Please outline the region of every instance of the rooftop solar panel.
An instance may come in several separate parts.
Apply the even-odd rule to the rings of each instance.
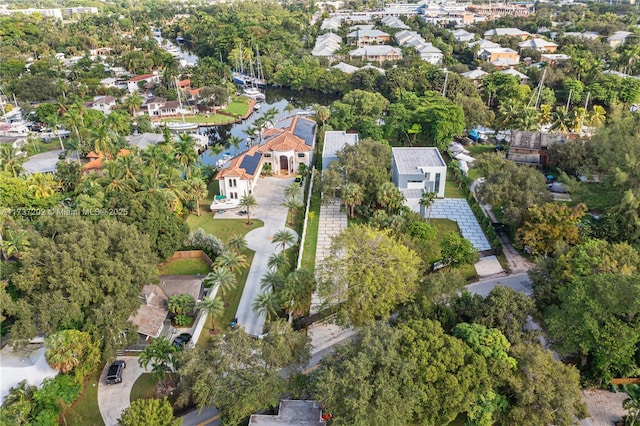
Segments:
[[[248,174],[253,175],[255,174],[257,168],[261,158],[262,154],[257,152],[252,155],[245,155],[239,167],[245,169]]]

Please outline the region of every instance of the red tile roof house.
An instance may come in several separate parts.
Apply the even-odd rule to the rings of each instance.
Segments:
[[[130,93],[140,92],[140,87],[139,82],[145,82],[145,84],[152,84],[160,82],[160,78],[156,70],[152,74],[145,74],[136,76],[132,78],[127,81],[127,88]]]
[[[223,169],[218,172],[216,178],[219,182],[220,194],[232,199],[239,199],[248,194],[252,194],[265,163],[270,165],[274,175],[279,176],[287,176],[298,172],[300,164],[311,165],[317,126],[316,121],[296,115],[279,121],[274,128],[263,131],[261,142],[228,162]]]

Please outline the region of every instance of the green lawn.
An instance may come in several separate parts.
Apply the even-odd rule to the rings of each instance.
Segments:
[[[472,144],[474,145],[469,145],[464,147],[471,153],[469,155],[473,156],[476,155],[488,152],[495,152],[495,145],[491,144]]]
[[[228,115],[222,114],[211,113],[209,114],[197,114],[193,116],[188,116],[184,117],[184,121],[190,123],[204,123],[212,125],[225,125],[234,123],[237,119]],[[176,121],[176,118],[168,118],[160,120],[163,122],[169,122]]]
[[[230,322],[235,318],[240,300],[244,289],[250,268],[249,267],[242,270],[242,272],[238,275],[236,288],[232,291],[225,294],[225,301],[228,305],[225,309],[224,313],[220,318],[216,318],[215,323],[217,329],[223,330],[228,330]],[[197,344],[202,345],[210,335],[209,331],[211,324],[209,317],[205,323]],[[255,253],[254,251],[249,250],[244,253],[247,257],[247,261],[251,264]],[[218,293],[217,297],[221,297],[220,293]]]
[[[457,184],[455,181],[453,170],[449,167],[447,170],[447,179],[445,185],[445,198],[466,198],[466,194],[461,190],[459,189]]]
[[[62,149],[58,138],[52,138],[50,143],[44,143],[40,138],[34,138],[31,142],[27,143],[22,149],[22,150],[27,152],[28,156],[32,156],[38,154],[51,151],[56,150]]]
[[[224,111],[228,113],[240,116],[244,116],[248,112],[249,104],[249,98],[245,97],[236,97],[232,102],[228,104]]]
[[[148,399],[156,397],[156,387],[157,381],[152,373],[142,373],[139,377],[134,384],[131,391],[130,397],[130,401],[132,402],[139,399]]]
[[[435,239],[431,247],[434,252],[434,262],[441,259],[440,249],[439,249],[441,241],[445,235],[451,232],[455,232],[459,233],[460,231],[457,223],[448,219],[430,219],[429,223],[436,227],[437,231]],[[476,277],[477,275],[474,265],[465,265],[459,269],[463,276],[468,281]]]
[[[309,216],[307,218],[307,230],[305,238],[304,247],[302,255],[301,268],[314,273],[319,224],[321,201],[321,195],[319,190],[314,190],[311,200],[309,212]]]
[[[80,396],[68,410],[63,415],[63,424],[74,425],[103,426],[104,424],[102,417],[99,410],[97,398],[98,383],[102,369],[98,369],[95,373],[88,377],[85,382],[83,391]]]
[[[254,229],[262,227],[264,225],[263,221],[251,218],[252,224],[247,226],[247,218],[214,220],[211,213],[204,213],[199,217],[193,214],[189,216],[186,222],[192,231],[202,228],[206,233],[211,234],[219,238],[225,243],[230,237],[236,234],[244,235]],[[228,211],[223,214],[233,217],[237,216],[235,212]]]
[[[578,188],[571,193],[572,202],[577,204],[581,202],[586,204],[590,211],[602,211],[617,205],[621,202],[622,197],[622,193],[619,191],[612,190],[610,186],[600,183],[581,183],[576,187]]]
[[[158,267],[159,275],[207,275],[211,269],[202,259],[176,259],[168,262]]]

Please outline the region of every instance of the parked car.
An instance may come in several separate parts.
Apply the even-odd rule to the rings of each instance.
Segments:
[[[172,344],[178,348],[181,348],[192,340],[192,335],[188,333],[182,333],[175,338]]]
[[[122,383],[122,373],[127,363],[123,360],[115,360],[110,366],[107,372],[106,381],[107,385]]]
[[[294,182],[297,183],[299,183],[302,187],[303,181],[302,175],[298,174],[299,175],[296,175]]]

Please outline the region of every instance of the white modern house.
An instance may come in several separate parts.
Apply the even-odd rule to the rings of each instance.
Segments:
[[[316,121],[296,115],[277,122],[274,127],[263,131],[262,140],[248,150],[229,161],[218,173],[216,178],[219,182],[220,194],[230,199],[239,199],[253,192],[264,166],[269,164],[274,175],[281,176],[287,176],[297,173],[301,164],[311,165],[317,126]]]
[[[391,170],[393,183],[404,193],[407,200],[414,198],[420,198],[422,192],[436,192],[438,198],[444,198],[447,166],[437,148],[433,147],[412,147],[408,148],[394,147],[392,150],[392,165]]]
[[[341,150],[348,145],[356,145],[359,139],[358,134],[351,134],[344,131],[326,131],[324,140],[322,156],[322,170],[327,170],[327,169],[331,163],[338,160],[337,152]]]

